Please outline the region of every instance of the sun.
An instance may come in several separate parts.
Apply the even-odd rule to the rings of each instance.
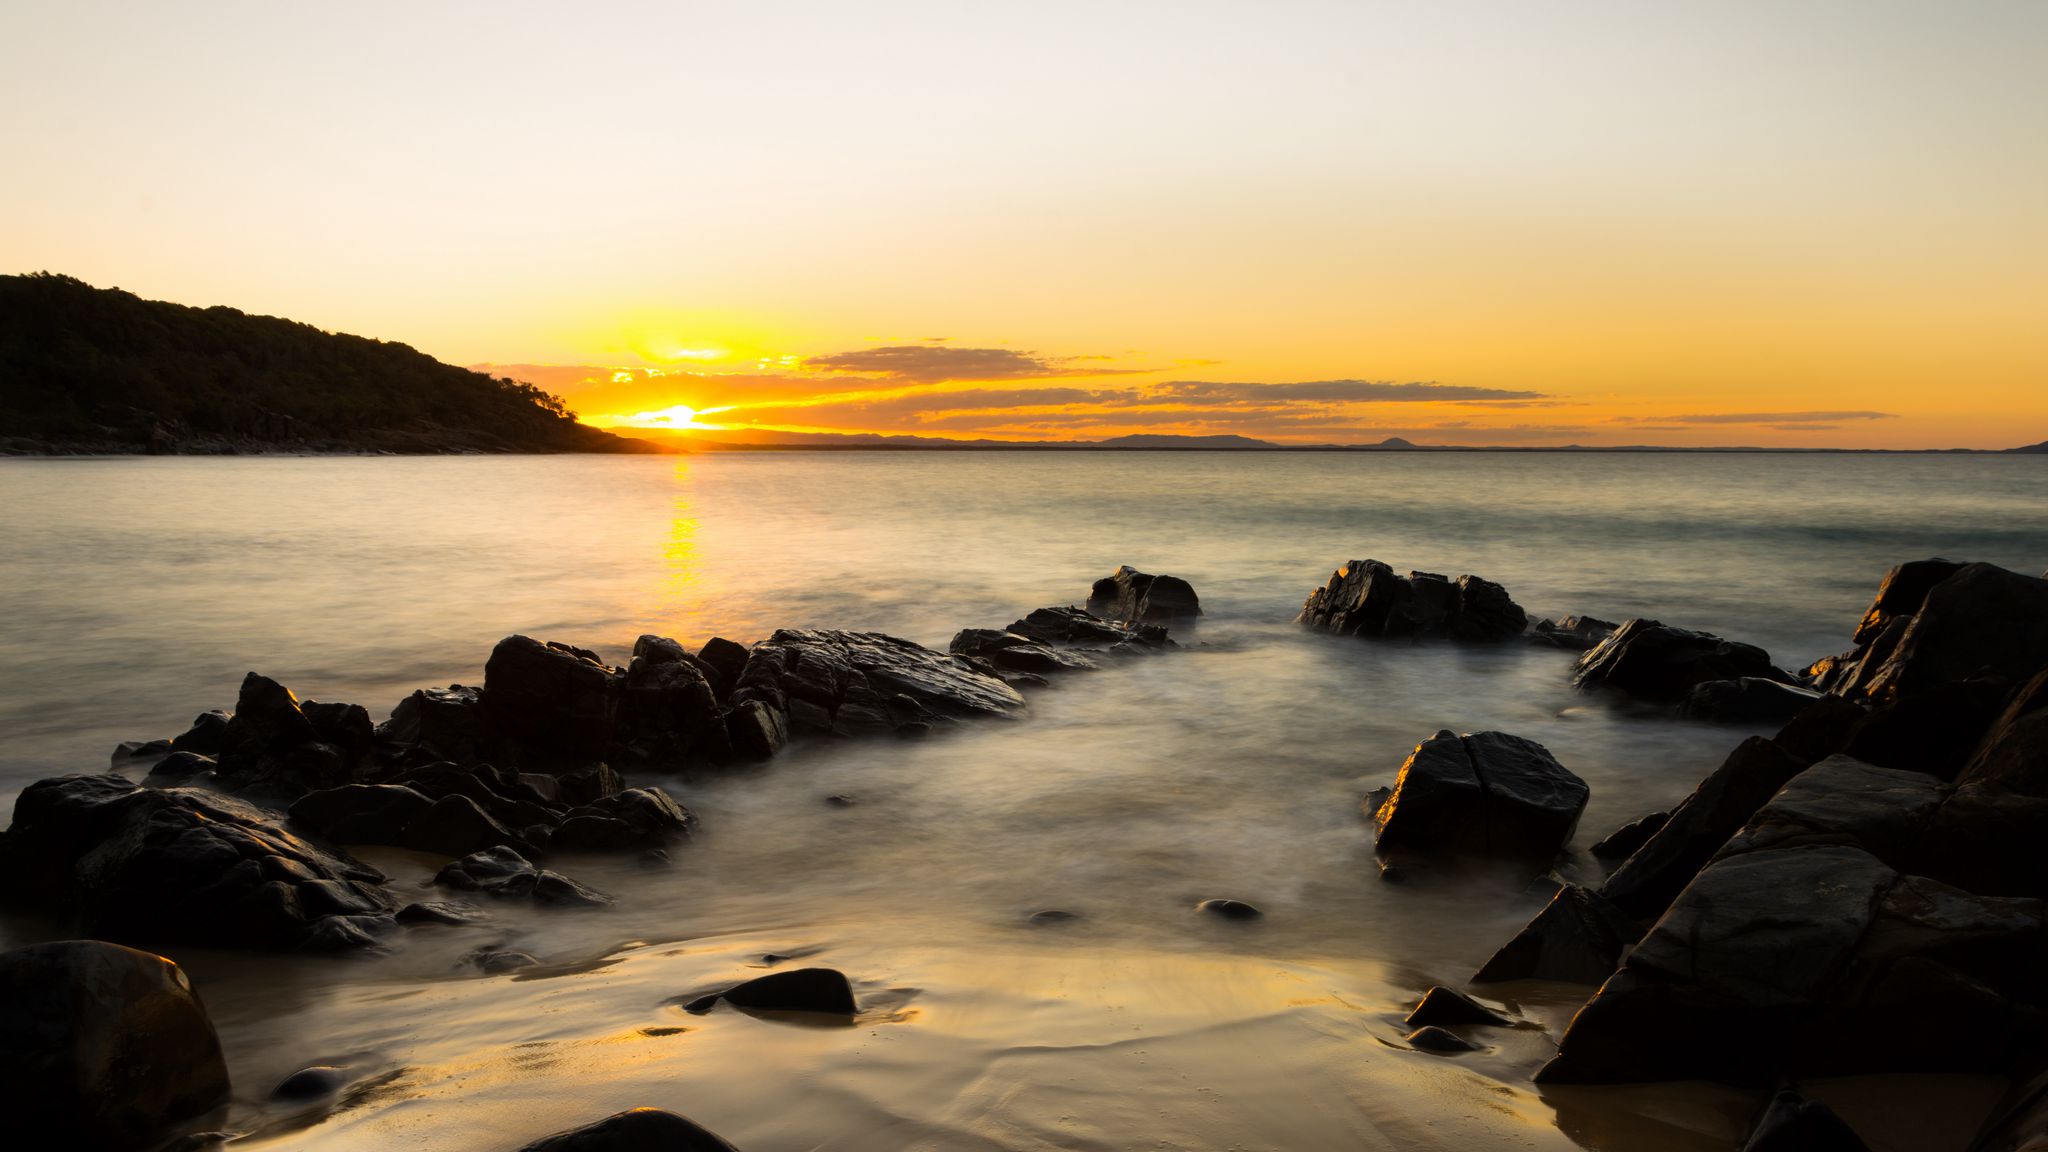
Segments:
[[[702,409],[680,404],[656,410],[625,415],[601,415],[587,418],[586,422],[598,427],[632,427],[652,429],[716,429],[716,425],[699,423],[698,416],[730,410],[725,407],[706,408]]]

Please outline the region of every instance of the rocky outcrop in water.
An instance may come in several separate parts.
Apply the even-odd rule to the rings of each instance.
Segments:
[[[266,812],[208,789],[146,788],[116,776],[67,776],[37,782],[16,800],[12,825],[0,840],[0,883],[10,902],[67,918],[89,936],[148,945],[178,943],[280,950],[340,950],[374,945],[378,934],[391,928],[395,903],[381,886],[383,875],[342,854],[317,847],[283,829]]]
[[[965,629],[955,634],[948,646],[952,654],[984,661],[998,673],[1017,672],[1043,675],[1068,671],[1096,669],[1098,665],[1086,655],[1010,631],[987,629]]]
[[[1336,634],[1377,638],[1438,637],[1467,641],[1507,640],[1525,633],[1528,616],[1501,585],[1467,574],[1453,581],[1435,573],[1413,572],[1401,578],[1385,563],[1370,559],[1351,561],[1334,571],[1327,585],[1310,593],[1296,622]]]
[[[1693,687],[1707,682],[1755,678],[1791,684],[1791,675],[1775,667],[1765,649],[1706,633],[1672,627],[1651,619],[1630,619],[1582,657],[1574,673],[1574,683],[1580,688],[1608,687],[1648,700],[1666,701],[1682,699]]]
[[[1818,662],[1807,670],[1815,686],[1851,698],[1888,704],[1962,682],[1991,680],[2007,683],[2025,679],[2048,664],[2048,580],[2023,575],[1989,564],[1927,560],[1901,565],[1889,572],[1853,638],[1857,646],[1848,653]]]
[[[447,865],[435,876],[433,883],[438,886],[505,899],[530,899],[540,904],[567,906],[601,906],[613,903],[610,896],[587,887],[559,873],[538,868],[518,852],[508,847],[497,847],[479,851]]]
[[[1620,626],[1614,623],[1588,616],[1572,615],[1552,621],[1537,621],[1529,634],[1531,643],[1573,651],[1586,651],[1600,644]]]
[[[956,657],[932,651],[910,641],[877,633],[784,629],[754,647],[733,693],[736,703],[756,702],[786,715],[792,734],[851,736],[929,731],[934,723],[965,718],[1008,718],[1023,708],[1024,700],[1011,686]]]
[[[114,1152],[153,1146],[175,1125],[201,1116],[229,1102],[230,1078],[212,1022],[182,969],[163,957],[95,940],[73,940],[33,945],[0,953],[0,1103],[23,1147],[93,1148]]]
[[[742,1008],[760,1011],[793,1011],[852,1017],[858,1009],[851,985],[846,976],[836,969],[813,967],[774,973],[746,981],[724,991],[696,998],[686,1006],[688,1011],[699,1014],[707,1012],[721,1000]]]
[[[1533,859],[1553,857],[1570,838],[1590,794],[1587,785],[1535,742],[1498,731],[1461,735],[1444,730],[1416,747],[1401,769],[1391,794],[1367,812],[1376,829],[1375,849],[1383,857],[1465,854]]]
[[[1113,575],[1097,580],[1093,586],[1086,606],[1088,613],[1110,620],[1131,624],[1156,624],[1166,626],[1191,622],[1203,615],[1197,594],[1187,581],[1168,575],[1149,575],[1121,565]]]
[[[1116,655],[1139,654],[1175,647],[1166,627],[1154,624],[1125,624],[1103,619],[1075,606],[1041,608],[1010,624],[1005,631],[1049,645],[1075,646],[1085,651],[1101,651]]]
[[[650,1108],[637,1108],[609,1116],[578,1128],[551,1135],[524,1145],[518,1152],[738,1152],[732,1145],[689,1119],[671,1112]]]
[[[1706,681],[1693,685],[1680,702],[1680,715],[1690,719],[1729,724],[1781,725],[1791,720],[1821,696],[1817,691],[1762,677],[1748,676],[1734,679]]]
[[[1642,927],[1601,896],[1579,885],[1563,886],[1548,904],[1472,977],[1475,983],[1530,979],[1598,985],[1613,971],[1622,954],[1642,936]]]

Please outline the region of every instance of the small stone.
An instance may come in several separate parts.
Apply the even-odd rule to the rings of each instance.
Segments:
[[[1516,1022],[1462,993],[1444,986],[1431,987],[1416,1008],[1403,1021],[1412,1027],[1472,1024],[1505,1027],[1513,1027]]]
[[[1206,899],[1196,905],[1196,910],[1232,920],[1246,920],[1262,917],[1261,910],[1250,904],[1233,899]]]
[[[304,1068],[288,1076],[272,1089],[271,1099],[303,1102],[337,1094],[349,1081],[348,1069],[343,1066],[316,1065]]]
[[[1080,914],[1062,909],[1046,909],[1031,914],[1027,919],[1028,923],[1039,926],[1049,926],[1070,923],[1081,919]]]
[[[1412,1032],[1405,1038],[1412,1048],[1422,1051],[1444,1054],[1479,1050],[1480,1046],[1472,1043],[1442,1027],[1426,1026]]]

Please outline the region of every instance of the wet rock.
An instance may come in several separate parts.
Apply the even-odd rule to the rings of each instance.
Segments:
[[[1480,1046],[1471,1042],[1444,1028],[1436,1026],[1427,1026],[1413,1031],[1405,1039],[1411,1047],[1421,1051],[1442,1054],[1447,1054],[1480,1050]]]
[[[623,779],[616,771],[603,763],[576,772],[562,774],[558,779],[558,803],[580,808],[624,791]]]
[[[1233,899],[1212,898],[1201,901],[1196,906],[1196,910],[1225,919],[1236,920],[1246,920],[1259,918],[1263,915],[1261,910],[1250,904]]]
[[[1801,763],[1809,764],[1846,749],[1869,713],[1864,705],[1831,694],[1821,696],[1788,721],[1772,739],[1786,752]]]
[[[1823,696],[1820,692],[1760,677],[1751,676],[1736,679],[1706,681],[1694,685],[1680,702],[1680,714],[1688,719],[1735,724],[1785,724]]]
[[[1947,561],[1928,561],[1909,581],[1895,568],[1856,633],[1856,650],[1818,663],[1809,671],[1817,686],[1845,696],[1882,701],[1906,699],[1925,691],[1971,679],[2024,680],[2048,665],[2048,580],[2018,574],[1990,564],[1966,564],[1947,572]],[[1899,586],[1905,591],[1888,597]]]
[[[696,654],[700,667],[708,667],[707,677],[719,693],[721,701],[726,699],[739,680],[749,657],[749,649],[744,645],[715,635],[700,648]]]
[[[224,748],[227,728],[231,718],[226,711],[212,710],[198,715],[189,729],[172,740],[172,750],[190,752],[211,757],[217,756]]]
[[[1957,780],[1963,785],[1992,785],[2003,792],[2025,796],[2048,797],[2048,668],[2015,690],[2007,707],[1994,723]]]
[[[1964,564],[1936,558],[1927,560],[1907,562],[1894,567],[1887,572],[1874,599],[1855,631],[1852,642],[1858,645],[1868,643],[1884,632],[1894,620],[1913,616],[1918,613],[1932,589],[1962,569]]]
[[[461,766],[449,763],[436,763],[407,768],[390,777],[387,782],[407,787],[434,801],[464,796],[494,820],[508,829],[536,824],[551,824],[560,818],[564,785],[561,779],[533,774],[522,774],[484,764]],[[575,776],[579,782],[603,768],[598,766]],[[544,793],[529,781],[542,781],[548,790]],[[599,790],[610,780],[593,782]]]
[[[1642,927],[1596,893],[1580,886],[1567,884],[1517,935],[1499,949],[1473,977],[1474,983],[1529,979],[1599,985],[1613,972],[1625,951],[1643,935]]]
[[[1402,767],[1392,794],[1372,816],[1377,828],[1376,848],[1382,855],[1451,853],[1538,858],[1554,855],[1570,837],[1590,794],[1586,784],[1556,761],[1540,744],[1502,732],[1483,732],[1461,736],[1446,730],[1417,746]]]
[[[979,658],[986,661],[998,672],[1040,674],[1092,669],[1098,666],[1082,654],[1057,648],[1048,643],[1010,632],[987,629],[965,629],[955,635],[949,645],[949,651],[956,655]]]
[[[519,1152],[736,1152],[732,1145],[693,1122],[674,1113],[650,1108],[637,1108],[610,1116],[582,1127],[548,1136],[525,1145]]]
[[[333,841],[346,844],[393,845],[403,844],[406,830],[433,806],[433,801],[419,792],[405,786],[353,784],[309,793],[293,803],[288,811],[292,824]]]
[[[350,1081],[349,1069],[341,1066],[316,1065],[304,1068],[286,1077],[273,1088],[270,1095],[273,1100],[302,1102],[325,1098],[338,1094]]]
[[[737,759],[756,762],[771,759],[788,741],[788,729],[785,714],[780,710],[757,700],[741,701],[728,711],[724,717],[730,744]]]
[[[826,797],[825,801],[828,806],[839,808],[849,808],[857,805],[858,801],[856,797],[846,794],[834,794]]]
[[[1587,651],[1602,642],[1618,628],[1617,624],[1588,616],[1570,615],[1551,621],[1537,621],[1530,634],[1531,643],[1572,651]]]
[[[1861,848],[1893,868],[1907,867],[1921,832],[1947,795],[1939,781],[1926,774],[1871,766],[1847,756],[1833,756],[1799,773],[1773,796],[1720,851],[1725,854],[1814,845],[1847,845]]]
[[[403,846],[443,856],[460,857],[484,848],[501,845],[524,846],[522,838],[484,811],[469,796],[447,795],[436,801],[405,830],[402,842]]]
[[[349,743],[330,743],[283,684],[252,672],[245,676],[234,713],[224,729],[214,782],[225,791],[286,802],[314,790],[348,784],[368,750],[368,736],[349,725],[348,705],[326,707],[320,713],[333,735]]]
[[[1327,585],[1310,593],[1296,622],[1335,634],[1374,637],[1441,637],[1469,641],[1502,640],[1522,635],[1527,627],[1527,616],[1501,585],[1468,574],[1453,582],[1435,573],[1413,572],[1403,579],[1390,566],[1375,560],[1353,560],[1335,571]]]
[[[177,751],[167,755],[157,761],[145,777],[145,782],[151,787],[167,787],[188,784],[209,784],[213,782],[218,767],[217,762],[210,757],[187,751]]]
[[[1679,700],[1696,685],[1710,681],[1755,678],[1791,684],[1793,677],[1772,665],[1765,649],[1702,632],[1680,629],[1641,618],[1629,620],[1580,659],[1573,681],[1581,690],[1604,686],[1649,700]]]
[[[619,852],[661,847],[677,836],[687,836],[696,824],[695,816],[659,789],[636,787],[568,811],[555,829],[549,846],[552,851],[583,852]]]
[[[1005,631],[1052,645],[1076,645],[1089,648],[1099,648],[1118,655],[1147,652],[1175,646],[1163,626],[1147,624],[1129,625],[1102,619],[1076,606],[1041,608],[1010,624]]]
[[[1027,918],[1027,922],[1035,926],[1054,926],[1072,923],[1082,919],[1081,914],[1061,909],[1046,909],[1033,913]]]
[[[1515,1027],[1515,1021],[1460,992],[1444,986],[1433,986],[1426,993],[1416,1008],[1409,1013],[1403,1022],[1411,1027],[1465,1025],[1480,1025],[1502,1027]]]
[[[1669,821],[1669,813],[1658,810],[1622,826],[1590,847],[1592,855],[1605,860],[1622,860],[1636,852]]]
[[[138,759],[159,759],[172,753],[172,741],[164,739],[141,741],[123,741],[117,745],[109,760],[116,766]]]
[[[16,801],[13,825],[0,843],[0,883],[13,901],[73,918],[85,933],[104,939],[270,949],[336,949],[374,945],[376,934],[390,926],[394,902],[380,886],[382,875],[344,855],[324,850],[295,837],[258,808],[207,789],[144,788],[113,776],[70,776],[41,781],[24,790]]]
[[[432,924],[453,925],[472,923],[482,918],[482,912],[477,906],[461,901],[422,901],[408,904],[399,909],[394,918],[399,924],[414,925]]]
[[[376,728],[378,742],[401,750],[415,762],[448,762],[466,766],[493,757],[493,725],[483,706],[483,693],[481,688],[452,685],[447,688],[427,688],[414,691],[394,708],[388,720]]]
[[[617,723],[612,754],[613,762],[673,771],[730,762],[734,752],[714,687],[696,661],[675,641],[645,634],[636,642],[633,658],[621,679]]]
[[[1124,622],[1166,625],[1192,620],[1203,615],[1196,592],[1187,581],[1168,575],[1155,576],[1142,573],[1128,566],[1120,566],[1113,575],[1094,581],[1086,608],[1090,614],[1106,619]]]
[[[840,736],[888,733],[898,727],[886,701],[896,694],[908,695],[932,713],[952,717],[1009,717],[1024,706],[1015,690],[957,658],[881,633],[784,629],[754,647],[734,695],[736,703],[758,702],[788,716],[792,728],[802,730],[806,724]]]
[[[523,952],[485,949],[472,952],[464,957],[464,962],[476,968],[486,975],[496,975],[536,966],[540,963],[531,955]]]
[[[1806,1098],[1788,1087],[1777,1092],[1743,1147],[1743,1152],[1868,1152],[1868,1148],[1840,1118],[1824,1104]]]
[[[499,847],[480,851],[446,865],[434,878],[435,885],[510,899],[529,899],[547,905],[596,907],[612,904],[612,898],[558,873],[540,869],[511,848]]]
[[[520,768],[577,768],[603,760],[618,715],[620,675],[587,650],[560,643],[543,643],[520,634],[500,640],[486,663],[482,703],[492,725],[515,739],[524,754]]]
[[[1755,736],[1745,741],[1674,810],[1668,820],[1602,884],[1599,893],[1629,916],[1648,920],[1659,915],[1717,851],[1779,790],[1806,766],[1769,739]]]
[[[831,968],[814,967],[774,973],[747,981],[723,992],[702,997],[688,1005],[689,1012],[707,1012],[720,998],[740,1008],[771,1011],[792,1011],[851,1016],[858,1011],[850,983],[843,973]]]
[[[184,972],[166,958],[98,941],[78,940],[35,945],[0,953],[0,1104],[23,1145],[120,1150],[146,1147],[165,1135],[164,1129],[227,1104],[231,1085],[215,1030]],[[36,1137],[62,1137],[52,1143]]]

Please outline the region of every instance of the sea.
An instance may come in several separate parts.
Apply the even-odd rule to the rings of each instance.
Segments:
[[[596,911],[497,909],[485,925],[411,930],[378,957],[260,956],[174,948],[215,1018],[235,1082],[234,1148],[502,1150],[629,1106],[670,1107],[746,1149],[1726,1149],[1739,1143],[1760,1098],[1699,1084],[1560,1089],[1529,1082],[1589,988],[1535,982],[1473,989],[1536,1027],[1493,1030],[1481,1050],[1449,1058],[1408,1048],[1402,1018],[1428,986],[1463,983],[1565,880],[1599,880],[1588,846],[1616,826],[1680,801],[1751,729],[1703,723],[1571,687],[1572,653],[1519,643],[1470,647],[1329,637],[1292,623],[1306,594],[1351,559],[1500,582],[1534,616],[1648,617],[1759,644],[1788,670],[1841,650],[1889,566],[1934,555],[2039,573],[2048,563],[2048,457],[1925,454],[1017,452],[788,451],[655,457],[150,458],[0,460],[0,806],[42,776],[107,770],[117,741],[173,736],[257,670],[310,699],[360,702],[378,719],[415,687],[478,682],[493,643],[513,632],[585,646],[622,664],[639,634],[758,641],[779,627],[874,629],[942,649],[955,632],[1086,599],[1091,582],[1122,565],[1190,580],[1206,613],[1169,655],[1120,661],[1033,691],[1019,721],[961,726],[925,740],[803,743],[765,766],[713,775],[633,778],[668,790],[702,822],[666,869],[606,858],[560,865],[618,902]],[[1360,805],[1417,743],[1444,729],[1506,731],[1540,742],[1592,787],[1576,840],[1552,873],[1466,868],[1381,880]],[[1887,1149],[1960,1149],[2004,1085],[1984,1076],[1810,1084]],[[845,970],[864,1008],[854,1025],[830,1029],[678,1007],[698,993],[798,961]],[[346,1065],[355,1083],[339,1100],[298,1106],[270,1097],[279,1079],[310,1064]],[[362,849],[403,891],[421,888],[442,861],[414,852]],[[463,958],[481,949],[529,952],[537,966],[488,977]],[[1263,917],[1229,922],[1192,910],[1209,897],[1250,901]],[[0,946],[49,937],[52,924],[0,916]]]

